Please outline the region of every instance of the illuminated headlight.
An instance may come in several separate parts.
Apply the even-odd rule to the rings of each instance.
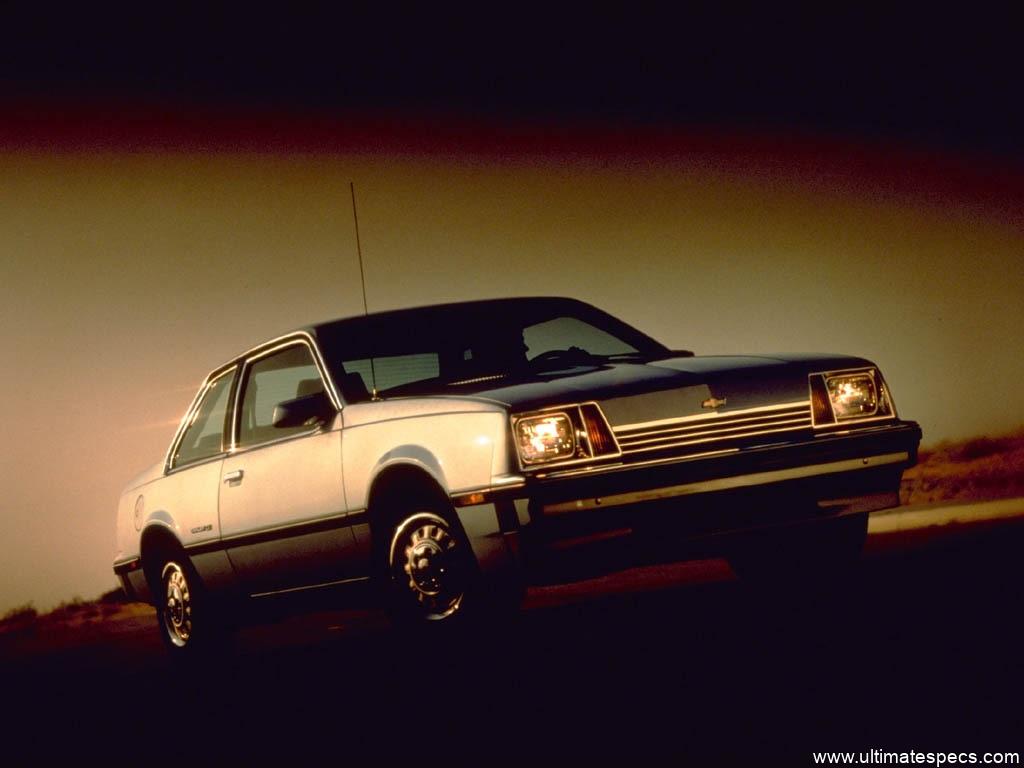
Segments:
[[[533,464],[561,459],[571,458],[575,455],[576,447],[573,427],[568,416],[564,412],[539,416],[531,416],[518,419],[515,423],[515,432],[518,451],[524,464]]]
[[[818,374],[810,376],[811,397],[815,423],[820,426],[845,421],[891,417],[895,414],[886,385],[877,368],[863,370]]]
[[[879,404],[879,394],[873,377],[870,372],[856,374],[827,377],[826,384],[832,409],[837,420],[841,420],[876,415]]]

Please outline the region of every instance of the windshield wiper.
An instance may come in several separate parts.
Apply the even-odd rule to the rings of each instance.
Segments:
[[[649,354],[637,351],[631,352],[624,352],[605,355],[598,355],[595,357],[600,357],[601,359],[610,361],[615,360],[638,359],[645,359],[650,357]]]
[[[579,347],[573,346],[566,349],[554,349],[543,352],[530,360],[528,365],[532,368],[550,369],[565,364],[594,364],[602,362],[604,358],[593,354]]]

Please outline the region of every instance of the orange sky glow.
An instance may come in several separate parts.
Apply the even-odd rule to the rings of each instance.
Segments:
[[[864,355],[881,365],[902,415],[921,422],[926,442],[1006,431],[1024,423],[1024,351],[1020,332],[1024,303],[1024,176],[983,159],[780,137],[739,138],[538,126],[499,130],[479,125],[395,129],[369,122],[359,125],[224,122],[168,124],[149,114],[126,126],[95,118],[93,128],[69,137],[51,120],[41,126],[13,116],[0,136],[0,326],[7,355],[0,382],[6,413],[0,463],[3,482],[0,611],[31,600],[42,609],[76,594],[88,598],[112,587],[114,509],[120,489],[138,472],[160,460],[195,387],[209,369],[246,347],[299,325],[362,311],[348,184],[356,182],[370,310],[521,294],[569,295],[594,303],[672,346],[702,353],[832,351]]]

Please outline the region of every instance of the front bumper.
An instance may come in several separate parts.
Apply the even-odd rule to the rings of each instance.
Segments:
[[[494,489],[464,497],[478,503],[457,507],[484,571],[499,570],[507,566],[548,571],[553,562],[566,559],[571,551],[606,548],[610,539],[626,539],[631,550],[655,550],[670,541],[669,552],[678,559],[679,540],[718,539],[724,535],[848,514],[864,513],[898,505],[899,484],[904,469],[914,465],[922,432],[915,422],[898,423],[814,436],[806,440],[646,463],[597,466],[526,477],[518,487]]]
[[[128,601],[150,602],[150,592],[142,566],[141,557],[134,556],[114,561],[113,567],[114,574],[118,579]]]

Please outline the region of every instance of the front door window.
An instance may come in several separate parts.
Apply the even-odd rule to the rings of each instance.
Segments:
[[[325,392],[322,379],[309,349],[305,344],[297,343],[255,361],[247,368],[240,407],[238,447],[246,447],[310,431],[309,426],[276,427],[272,424],[275,405],[299,397]]]
[[[234,368],[209,382],[200,402],[182,436],[172,460],[172,468],[216,456],[224,451],[224,430],[230,395],[231,383],[234,379]]]

